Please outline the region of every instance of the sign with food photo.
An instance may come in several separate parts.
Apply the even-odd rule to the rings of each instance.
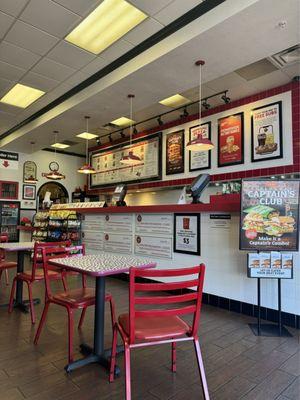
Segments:
[[[243,136],[243,130],[244,126],[243,119],[243,113],[239,113],[222,118],[218,120],[218,167],[220,167],[238,164],[242,164],[244,161]]]
[[[271,104],[256,108],[251,111],[251,124],[252,162],[274,159],[278,158],[282,158],[282,102],[280,101]]]
[[[299,180],[286,180],[282,181],[272,180],[242,180],[241,205],[240,242],[240,249],[245,250],[270,251],[297,251],[299,240]]]
[[[170,133],[166,136],[166,175],[176,174],[184,172],[184,130]]]
[[[271,251],[273,252],[248,253],[248,277],[253,278],[265,278],[288,279],[293,279],[293,253],[283,253],[276,251]]]

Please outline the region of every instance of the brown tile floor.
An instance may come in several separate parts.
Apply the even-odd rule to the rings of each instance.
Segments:
[[[300,400],[300,352],[299,331],[291,330],[294,338],[258,338],[253,335],[246,324],[253,320],[247,317],[204,305],[200,329],[200,337],[211,398],[215,400],[232,400],[236,399],[255,400],[296,400]],[[124,398],[123,356],[118,357],[123,375],[113,383],[109,385],[107,375],[97,364],[82,368],[67,375],[63,368],[66,363],[67,351],[67,320],[65,311],[59,307],[53,306],[49,313],[46,328],[42,333],[39,345],[35,347],[32,343],[36,327],[31,326],[29,315],[15,311],[9,316],[6,308],[0,308],[0,400],[120,400]],[[202,396],[192,343],[186,343],[178,346],[178,365],[176,374],[170,373],[170,346],[160,346],[134,351],[132,358],[132,387],[134,400],[200,400]],[[118,313],[127,310],[127,283],[114,279],[107,279],[107,288],[115,298]],[[82,332],[76,336],[76,350],[81,339],[92,343],[93,323],[93,311],[89,310]],[[2,279],[0,286],[0,304],[8,301],[9,290]],[[110,347],[111,335],[109,315],[107,312],[106,345]],[[35,287],[35,295],[43,298],[43,285],[38,283]],[[41,305],[35,308],[39,317],[42,309]]]

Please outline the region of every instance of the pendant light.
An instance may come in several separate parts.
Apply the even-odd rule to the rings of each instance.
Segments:
[[[214,147],[213,143],[208,138],[204,138],[202,137],[201,128],[201,118],[202,96],[202,67],[205,63],[205,61],[201,60],[199,60],[195,62],[195,66],[199,66],[199,120],[199,133],[198,133],[196,138],[192,140],[190,140],[187,144],[187,149],[191,151],[207,151],[213,149]]]
[[[38,181],[38,179],[32,175],[30,175],[30,176],[25,179],[24,178],[24,183],[31,184],[36,184]],[[35,143],[36,142],[32,141],[30,142],[31,148],[31,155],[33,152],[33,147]],[[32,161],[28,161],[34,164],[36,169],[36,164]]]
[[[88,138],[87,138],[86,139],[86,163],[76,171],[79,173],[84,174],[92,174],[96,173],[96,170],[89,164],[88,157]],[[85,116],[86,122],[86,133],[90,132],[89,131],[89,129],[88,122],[90,117],[89,116]],[[87,136],[86,134],[86,138]]]
[[[56,148],[55,146],[55,154],[54,161],[50,162],[49,167],[50,171],[47,173],[42,175],[44,176],[48,179],[53,180],[60,180],[65,179],[65,175],[61,174],[59,171],[59,165],[57,161]],[[58,131],[53,131],[53,132],[55,136],[55,143],[57,143],[57,139]]]
[[[129,151],[128,155],[122,157],[120,161],[120,163],[131,166],[139,165],[142,161],[138,155],[135,155],[132,149],[132,144],[133,124],[132,126],[133,118],[133,98],[136,96],[132,94],[129,94],[128,97],[130,100],[130,121],[131,119],[130,126],[130,142]]]

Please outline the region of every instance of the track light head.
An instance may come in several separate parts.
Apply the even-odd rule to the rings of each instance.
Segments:
[[[102,139],[98,138],[96,140],[97,145],[101,146],[99,145],[103,144],[101,142],[101,140]]]
[[[163,125],[163,122],[160,115],[157,119],[158,125],[161,126]]]
[[[211,107],[209,103],[207,103],[207,100],[205,100],[202,102],[202,106],[207,110],[211,108],[209,107]]]
[[[109,135],[108,139],[109,137],[109,142],[112,143],[113,141],[112,136],[110,133]]]
[[[187,110],[187,107],[184,107],[183,112],[184,113],[180,115],[181,118],[185,118],[189,116],[189,114]]]
[[[133,129],[133,133],[135,136],[138,132],[137,127],[136,129],[136,124]]]
[[[221,99],[225,102],[223,103],[227,104],[229,103],[231,99],[227,96],[227,91],[225,91],[223,95],[222,94]]]

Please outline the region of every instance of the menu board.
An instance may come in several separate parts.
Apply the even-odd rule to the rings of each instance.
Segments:
[[[82,224],[83,236],[83,242],[87,249],[99,250],[99,251],[103,250],[103,233],[104,219],[104,215],[85,215],[85,218]]]
[[[167,134],[166,139],[166,175],[176,174],[184,172],[184,155],[185,151],[184,144],[184,130],[174,132]]]
[[[169,237],[148,236],[140,234],[142,235],[135,235],[134,250],[135,254],[154,257],[165,258],[172,258],[172,239],[173,238]]]
[[[123,253],[131,254],[132,252],[132,236],[133,235],[124,233],[125,234],[112,233],[108,232],[110,233],[105,232],[104,235],[104,251]]]
[[[189,171],[195,171],[205,169],[209,169],[211,166],[211,151],[189,151]],[[199,135],[203,138],[207,139],[211,139],[211,122],[207,122],[190,128],[190,141],[196,139]]]
[[[173,218],[171,214],[136,214],[135,219],[135,232],[141,234],[145,233],[154,234],[167,234],[171,235],[173,230]]]
[[[148,137],[134,141],[131,146],[129,144],[110,147],[109,149],[96,152],[91,154],[91,163],[97,172],[95,174],[91,174],[90,181],[90,187],[93,188],[118,184],[123,183],[130,183],[161,179],[161,133],[159,133]],[[140,157],[141,161],[140,163],[134,166],[125,165],[120,162],[123,157],[128,154],[129,150],[133,150],[134,154]]]
[[[132,232],[133,228],[132,224],[133,220],[132,214],[106,214],[104,220],[104,230],[110,232]]]
[[[283,253],[275,251],[269,253],[264,252],[256,253],[248,253],[248,277],[253,278],[265,278],[288,279],[293,279],[293,257],[292,253]]]
[[[174,252],[195,255],[200,255],[200,214],[174,214]]]
[[[244,160],[243,137],[243,113],[239,113],[222,118],[218,120],[218,167],[220,167],[238,164],[242,164]]]
[[[286,180],[282,181],[272,180],[251,180],[242,180],[241,207],[240,236],[240,249],[249,250],[298,251],[299,233],[299,180]]]

